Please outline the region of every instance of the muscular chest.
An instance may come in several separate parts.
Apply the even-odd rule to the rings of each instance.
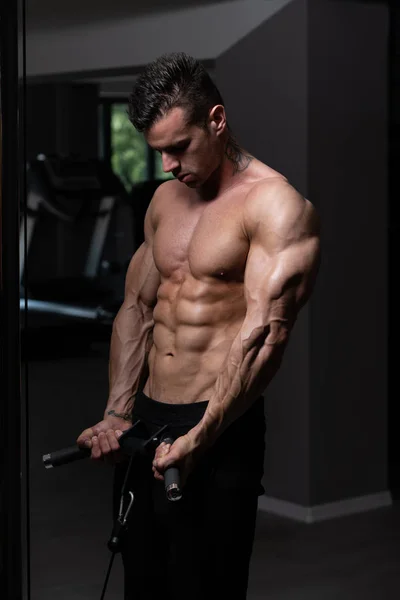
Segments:
[[[199,280],[209,277],[230,280],[242,280],[243,276],[249,247],[248,241],[243,231],[242,222],[242,207],[240,201],[229,203],[222,203],[199,208],[185,207],[179,206],[170,211],[161,219],[154,238],[154,258],[157,268],[164,277],[170,277],[176,272],[188,271]]]

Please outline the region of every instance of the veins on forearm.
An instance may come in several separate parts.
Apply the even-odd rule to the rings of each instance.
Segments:
[[[108,408],[116,409],[123,412],[131,410],[134,402],[134,398],[143,380],[144,373],[147,367],[148,354],[151,348],[153,327],[152,311],[148,309],[141,309],[136,306],[131,306],[123,309],[116,318],[114,322],[111,344],[109,370],[109,376],[110,388]]]
[[[202,420],[195,429],[200,443],[211,443],[235,420],[242,415],[263,392],[279,368],[288,337],[288,323],[286,319],[275,319],[267,326],[261,326],[253,329],[249,336],[244,336],[242,330],[235,339],[226,360],[225,368],[221,372],[216,381],[213,394]]]

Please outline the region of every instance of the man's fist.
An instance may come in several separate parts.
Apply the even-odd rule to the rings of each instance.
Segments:
[[[81,433],[77,439],[77,444],[82,447],[91,449],[91,458],[95,460],[104,460],[110,464],[114,464],[121,461],[123,456],[118,440],[124,431],[130,428],[132,424],[125,420],[117,417],[109,416],[92,427],[85,430]]]
[[[161,443],[157,448],[153,462],[152,470],[156,479],[160,481],[164,480],[163,474],[166,469],[171,466],[179,468],[181,485],[183,487],[194,466],[202,453],[202,448],[196,443],[194,438],[189,434],[185,435],[177,438],[172,445]]]

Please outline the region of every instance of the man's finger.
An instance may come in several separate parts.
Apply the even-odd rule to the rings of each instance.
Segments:
[[[78,446],[89,449],[93,448],[92,447],[92,443],[91,439],[87,439],[83,438],[82,440],[78,441],[77,442]]]
[[[91,458],[94,459],[100,459],[102,455],[99,443],[98,437],[96,436],[95,435],[92,439],[92,449]]]
[[[157,448],[155,454],[155,458],[156,460],[163,457],[164,456],[169,453],[171,446],[170,444],[161,443]]]
[[[100,449],[102,454],[105,455],[105,454],[109,454],[111,451],[110,442],[109,444],[108,438],[105,432],[100,432],[98,437]]]
[[[77,439],[77,444],[81,446],[84,446],[86,441],[90,441],[94,434],[94,433],[92,428],[87,428],[89,429],[84,430]]]
[[[160,481],[164,481],[164,477],[157,469],[153,467],[153,471],[155,479],[156,479]]]
[[[106,433],[107,438],[111,451],[115,452],[116,451],[120,449],[120,446],[117,439],[116,432],[113,431],[115,430],[108,430]]]

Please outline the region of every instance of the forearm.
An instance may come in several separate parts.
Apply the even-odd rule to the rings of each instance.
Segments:
[[[284,349],[288,339],[287,325],[284,320],[277,320],[272,322],[267,326],[253,327],[250,322],[245,322],[232,344],[224,366],[216,381],[207,409],[202,419],[196,427],[190,431],[198,446],[211,446],[231,423],[244,414],[257,398],[261,395],[280,367]]]
[[[105,412],[112,410],[120,414],[130,413],[132,409],[135,395],[139,388],[143,375],[147,370],[147,361],[152,342],[153,321],[152,314],[152,309],[139,302],[124,302],[114,322],[111,339],[109,367],[109,397]]]

